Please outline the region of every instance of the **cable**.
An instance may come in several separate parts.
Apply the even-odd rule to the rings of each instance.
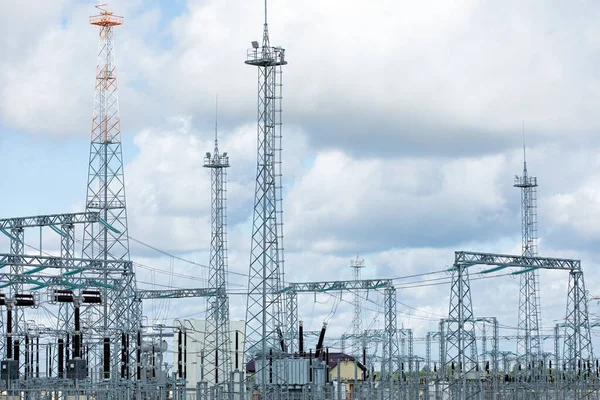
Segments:
[[[173,258],[202,268],[209,269],[210,267],[193,261],[189,260],[183,258],[159,249],[153,246],[143,242],[130,236],[128,236],[129,239],[141,245],[151,249],[158,252],[162,254]],[[242,276],[248,278],[250,275],[236,272],[228,271],[228,273],[235,275]]]
[[[447,270],[441,270],[437,271],[434,271],[418,274],[409,275],[400,277],[391,278],[391,280],[400,280],[423,276],[432,275],[436,274],[443,273],[447,272]]]

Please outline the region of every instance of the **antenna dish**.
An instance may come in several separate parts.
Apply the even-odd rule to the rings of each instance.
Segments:
[[[252,46],[254,49],[258,49],[259,48],[259,44],[258,41],[252,41],[251,44],[252,42]]]

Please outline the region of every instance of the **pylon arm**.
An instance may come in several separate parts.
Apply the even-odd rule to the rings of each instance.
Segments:
[[[0,219],[0,229],[29,228],[34,227],[59,226],[69,224],[94,223],[99,221],[99,214],[96,212],[83,212],[79,213],[57,214],[49,215],[45,215],[26,217],[20,217]]]
[[[0,270],[7,266],[13,266],[30,267],[35,269],[40,267],[57,269],[62,269],[66,271],[74,270],[89,271],[120,272],[131,272],[133,269],[131,261],[115,260],[99,260],[76,258],[67,258],[51,256],[29,255],[22,255],[16,256],[13,254],[0,253]],[[32,271],[25,269],[22,274],[26,275]],[[64,273],[69,275],[69,272]]]
[[[323,292],[335,290],[339,291],[359,289],[364,290],[373,290],[383,288],[392,287],[392,279],[374,279],[372,280],[331,281],[317,282],[293,283],[288,283],[288,286],[281,291],[283,293],[290,291],[299,292]]]
[[[213,288],[197,288],[193,289],[185,289],[163,290],[136,290],[136,298],[141,300],[148,299],[178,298],[191,298],[208,297],[217,295],[217,291]]]
[[[581,260],[540,257],[533,257],[518,255],[510,255],[486,253],[481,253],[462,251],[457,251],[455,254],[455,265],[459,264],[464,266],[465,264],[476,265],[474,264],[512,267],[532,267],[545,269],[564,270],[581,270]]]

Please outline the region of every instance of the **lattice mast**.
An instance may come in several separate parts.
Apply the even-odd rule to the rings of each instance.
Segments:
[[[280,380],[274,368],[273,377],[269,377],[266,360],[271,352],[276,355],[285,349],[284,307],[282,294],[284,270],[283,259],[281,162],[281,128],[282,66],[287,64],[284,49],[280,47],[271,47],[270,43],[267,20],[267,4],[265,0],[265,16],[263,32],[262,46],[257,42],[253,42],[245,63],[258,68],[258,116],[257,165],[250,262],[246,324],[246,354],[248,358],[256,360],[256,382],[263,394],[268,383]]]
[[[448,384],[444,389],[450,398],[464,399],[479,398],[481,391],[481,382],[474,381],[466,378],[477,370],[478,360],[476,336],[468,268],[465,264],[455,263],[452,269],[452,278],[448,318],[444,322],[442,328],[444,335],[442,339],[444,348],[442,370],[449,378]]]
[[[100,10],[98,15],[90,17],[89,23],[99,27],[99,44],[96,74],[86,205],[86,211],[100,212],[101,224],[85,224],[82,254],[84,258],[103,260],[129,260],[129,248],[124,177],[114,42],[114,27],[123,25],[123,17],[115,16],[105,4],[96,7]],[[135,278],[132,270],[125,270],[116,286],[113,277],[106,271],[95,277],[102,292],[102,306],[88,307],[82,311],[82,317],[92,332],[97,335],[95,343],[102,342],[102,337],[111,337],[111,348],[116,349],[122,332],[129,334],[136,330],[141,316],[141,306],[134,301],[135,287]],[[92,341],[90,351],[90,369],[100,365],[102,356],[101,346],[94,346]],[[111,369],[111,377],[115,376],[119,366],[119,357],[114,356]],[[104,372],[103,378],[108,378]]]
[[[215,137],[213,154],[207,152],[204,161],[204,167],[210,169],[211,173],[211,242],[209,272],[209,287],[215,289],[215,295],[208,297],[205,343],[205,348],[206,371],[209,382],[213,382],[217,385],[225,385],[230,378],[231,366],[231,359],[229,335],[229,305],[227,291],[227,243],[226,228],[227,224],[226,199],[227,168],[229,167],[229,159],[226,152],[221,154],[218,147],[217,128],[217,122],[215,119]]]
[[[356,357],[362,354],[362,343],[361,336],[363,332],[362,326],[361,291],[356,290],[354,294],[353,303],[353,311],[354,309],[352,326],[353,330],[352,354]],[[364,259],[362,259],[357,255],[356,259],[351,260],[350,266],[353,270],[353,277],[355,281],[361,281],[361,269],[365,267],[364,263]]]
[[[541,358],[541,347],[539,326],[541,307],[539,303],[539,273],[534,270],[520,275],[520,284],[518,322],[517,355],[523,371],[532,371],[534,367]],[[521,188],[521,219],[522,241],[522,255],[527,256],[537,256],[537,178],[528,175],[525,146],[523,148],[523,175],[515,177],[514,187]]]

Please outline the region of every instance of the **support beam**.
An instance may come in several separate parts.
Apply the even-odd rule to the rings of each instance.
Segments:
[[[214,288],[194,288],[192,289],[183,289],[161,290],[144,290],[140,289],[136,291],[136,299],[140,300],[153,299],[185,298],[195,298],[208,297],[215,296],[217,292]]]
[[[563,270],[577,270],[581,269],[581,260],[540,257],[534,257],[522,255],[511,255],[487,253],[470,252],[464,251],[455,251],[455,266],[459,264],[463,266],[467,264],[474,265],[472,264],[514,267],[521,267],[526,268],[535,267],[544,269]]]

